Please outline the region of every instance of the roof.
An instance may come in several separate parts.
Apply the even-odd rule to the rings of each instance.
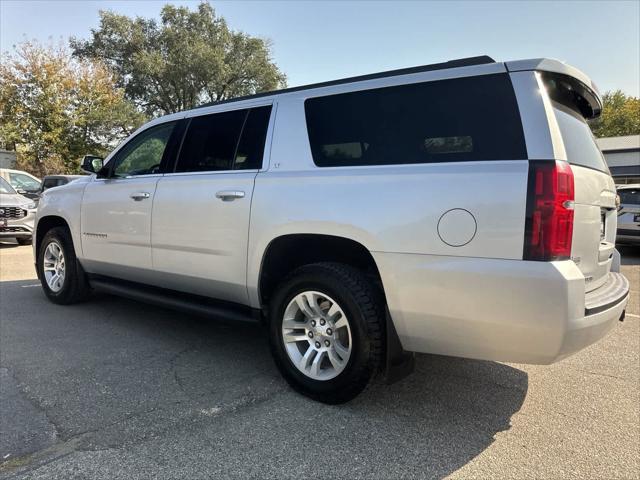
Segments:
[[[633,151],[640,150],[640,135],[630,135],[626,136],[609,137],[597,138],[596,141],[599,147],[603,152],[626,151]]]
[[[147,128],[164,122],[183,119],[187,116],[202,113],[201,109],[221,105],[238,103],[251,100],[278,96],[291,93],[365,81],[434,71],[476,66],[499,66],[494,73],[503,72],[516,72],[534,70],[560,74],[569,78],[575,79],[589,91],[598,105],[592,109],[594,114],[587,118],[591,118],[599,115],[602,102],[593,83],[583,72],[559,60],[542,58],[507,62],[498,62],[486,55],[451,60],[444,62],[400,69],[386,71],[358,76],[270,91],[213,102],[205,103],[190,109],[173,113],[156,118],[140,127],[133,135]],[[119,148],[115,148],[106,159],[107,162]],[[588,100],[589,105],[592,101]]]
[[[587,118],[594,118],[600,115],[602,107],[602,99],[595,85],[586,74],[574,67],[556,59],[542,58],[503,62],[497,62],[489,56],[483,55],[473,57],[451,60],[444,62],[381,72],[288,88],[270,91],[214,102],[205,103],[196,107],[192,111],[202,108],[284,94],[300,91],[309,90],[376,79],[433,71],[492,64],[499,64],[509,72],[532,71],[539,71],[562,75],[567,78],[577,80],[578,84],[572,87],[577,93],[584,97],[593,110],[589,114],[583,115]]]
[[[444,62],[381,72],[317,83],[271,91],[245,96],[231,98],[231,99],[207,103],[200,105],[195,108],[200,108],[252,99],[304,90],[312,89],[343,84],[388,77],[445,69],[496,63],[494,59],[486,55],[457,59]]]

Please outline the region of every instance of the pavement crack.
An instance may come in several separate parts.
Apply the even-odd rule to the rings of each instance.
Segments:
[[[191,345],[174,354],[173,356],[168,359],[169,370],[172,374],[173,378],[175,382],[178,386],[180,390],[187,398],[192,398],[187,391],[185,386],[179,376],[177,369],[177,362],[179,358],[189,352],[194,350],[196,347],[196,345]]]
[[[28,388],[25,388],[25,383],[22,382],[13,371],[13,370],[7,367],[1,367],[13,381],[21,395],[32,405],[35,410],[41,413],[49,424],[53,427],[54,433],[54,441],[62,436],[61,433],[62,428],[52,417],[47,409],[35,396],[31,395]]]
[[[585,372],[589,374],[589,375],[602,376],[616,379],[621,380],[626,382],[631,380],[631,379],[610,374],[597,372],[587,371]]]
[[[93,448],[88,448],[92,435],[108,429],[133,419],[139,417],[161,410],[166,410],[167,408],[152,407],[154,408],[147,409],[132,413],[121,418],[116,421],[105,424],[98,427],[77,433],[65,439],[58,437],[58,441],[49,447],[24,455],[7,459],[6,461],[0,462],[0,473],[5,473],[23,474],[37,469],[69,455],[75,452],[86,451],[97,451],[116,450],[121,449],[124,445],[110,445]],[[172,407],[182,402],[175,402],[167,407]]]

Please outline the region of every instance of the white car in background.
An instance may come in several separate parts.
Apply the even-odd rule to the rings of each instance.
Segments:
[[[33,175],[23,171],[19,170],[0,168],[0,177],[7,181],[17,193],[33,200],[37,200],[38,199],[41,187],[41,180]]]
[[[37,206],[34,201],[19,194],[15,190],[4,178],[0,177],[0,239],[13,238],[21,245],[26,245],[31,244],[34,225],[35,214]]]

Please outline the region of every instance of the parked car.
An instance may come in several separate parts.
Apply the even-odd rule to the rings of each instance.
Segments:
[[[226,101],[155,119],[142,127],[105,159],[86,157],[82,168],[93,175],[44,193],[38,211],[34,255],[44,293],[53,303],[70,304],[85,298],[92,288],[175,308],[267,324],[272,353],[280,372],[297,391],[326,403],[346,402],[362,391],[378,371],[392,381],[411,371],[413,351],[508,362],[548,364],[564,358],[602,338],[624,315],[630,285],[619,271],[620,257],[614,246],[617,222],[615,185],[585,120],[600,115],[601,97],[586,74],[559,61],[544,59],[501,62],[479,57],[334,81]]]
[[[41,181],[36,177],[26,172],[18,170],[0,168],[0,178],[4,178],[13,188],[17,193],[33,200],[38,198],[41,186]]]
[[[0,177],[0,239],[13,238],[21,245],[27,245],[31,243],[36,209],[36,204],[30,199],[18,194],[15,190],[4,178]]]
[[[622,185],[618,186],[618,194],[620,198],[620,205],[618,213],[617,237],[616,238],[617,243],[640,246],[640,184],[631,184],[627,185]]]
[[[40,189],[39,193],[40,195],[45,191],[51,188],[63,185],[80,178],[86,177],[86,175],[46,175],[42,180]]]

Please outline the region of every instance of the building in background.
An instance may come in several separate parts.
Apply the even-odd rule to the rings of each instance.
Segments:
[[[628,135],[630,136],[610,137],[599,138],[595,140],[603,153],[616,184],[625,184],[640,183],[640,135]]]
[[[16,151],[11,151],[0,149],[0,168],[4,168],[11,169],[15,167],[16,159]]]

